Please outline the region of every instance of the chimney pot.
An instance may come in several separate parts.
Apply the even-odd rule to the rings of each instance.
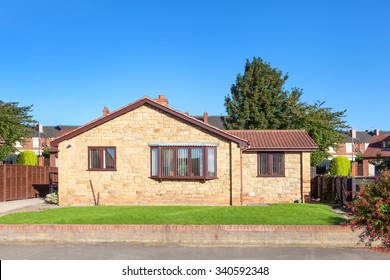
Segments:
[[[208,113],[206,112],[204,112],[203,119],[204,123],[207,123],[208,125]]]
[[[375,129],[374,131],[375,135],[379,135],[380,131],[379,133],[379,129]]]
[[[106,106],[104,106],[103,111],[103,116],[106,116],[110,113],[108,107]]]
[[[356,131],[357,133],[356,129],[352,129],[351,132],[351,136],[352,138],[356,138]]]
[[[168,101],[164,96],[164,95],[161,94],[158,96],[159,97],[153,100],[163,105],[167,106],[169,102]]]
[[[43,133],[43,124],[38,124],[38,131],[39,133]]]

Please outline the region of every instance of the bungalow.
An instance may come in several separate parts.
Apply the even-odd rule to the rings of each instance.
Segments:
[[[243,130],[230,131],[222,130],[170,107],[164,96],[160,95],[158,99],[143,98],[113,112],[105,112],[102,117],[59,137],[51,142],[53,151],[52,156],[58,156],[59,178],[59,205],[90,205],[94,203],[94,193],[102,205],[245,205],[250,203],[273,202],[290,202],[308,200],[310,195],[310,153],[318,148],[305,130],[255,130],[251,131]]]

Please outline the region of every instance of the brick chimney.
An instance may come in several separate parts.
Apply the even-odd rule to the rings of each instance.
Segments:
[[[356,129],[352,129],[351,132],[351,136],[352,138],[356,138]]]
[[[208,114],[209,113],[205,112],[204,111],[203,118],[204,123],[207,123],[208,125]]]
[[[167,106],[168,104],[168,100],[163,96],[165,95],[159,95],[158,98],[157,98],[153,100],[161,104]]]
[[[103,111],[103,115],[104,117],[108,115],[110,113],[108,107],[106,106],[104,106]]]
[[[38,123],[40,124],[37,125],[37,129],[39,133],[43,133],[43,124]]]

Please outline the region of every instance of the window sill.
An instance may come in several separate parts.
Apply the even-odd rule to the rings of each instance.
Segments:
[[[287,176],[283,175],[257,175],[257,178],[284,178]]]
[[[152,179],[160,182],[165,181],[171,181],[169,180],[177,181],[181,181],[179,180],[186,181],[199,181],[203,182],[207,181],[214,180],[218,179],[218,177],[206,177],[208,178],[200,177],[149,177],[149,179]]]
[[[118,170],[116,169],[87,169],[87,171],[101,171],[114,172]]]

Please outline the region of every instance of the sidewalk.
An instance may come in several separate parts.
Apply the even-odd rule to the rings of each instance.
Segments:
[[[12,201],[0,202],[0,216],[13,212],[18,211],[31,209],[42,205],[42,206],[46,204],[43,198],[30,198],[32,199],[16,200]]]

